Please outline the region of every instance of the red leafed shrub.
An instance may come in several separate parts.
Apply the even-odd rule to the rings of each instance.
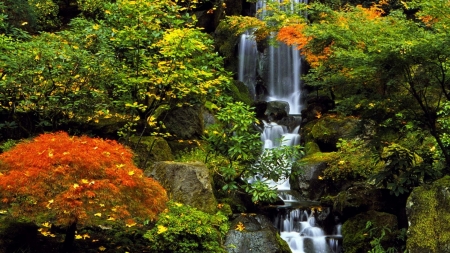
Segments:
[[[86,137],[70,137],[67,133],[59,132],[50,134],[43,134],[29,142],[21,143],[9,151],[0,155],[0,206],[8,206],[10,213],[16,217],[26,217],[32,221],[65,225],[78,223],[87,225],[104,224],[122,224],[133,225],[139,219],[154,219],[158,213],[164,210],[167,199],[166,192],[159,183],[152,179],[144,176],[142,171],[135,166],[132,161],[132,152],[115,141]]]

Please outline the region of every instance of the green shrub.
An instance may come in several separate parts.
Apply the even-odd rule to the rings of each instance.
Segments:
[[[214,215],[208,214],[189,206],[174,202],[169,202],[166,211],[160,214],[155,227],[144,235],[150,242],[150,249],[154,252],[175,252],[173,253],[184,252],[189,253],[194,252],[198,253],[205,252],[226,252],[223,246],[223,238],[229,228],[227,221],[227,217],[220,212]]]

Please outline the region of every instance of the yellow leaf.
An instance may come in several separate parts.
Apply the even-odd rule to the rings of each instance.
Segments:
[[[125,166],[124,164],[120,164],[115,166],[118,168],[121,168]]]
[[[24,22],[20,24],[23,25],[21,26],[26,25],[28,24],[28,22]]]
[[[100,213],[95,213],[94,216],[101,217],[103,215]]]
[[[89,238],[91,237],[87,234],[83,234],[85,235],[82,235],[83,239]]]
[[[158,225],[157,229],[158,227],[158,229],[157,233],[160,234],[165,232],[169,229],[168,228],[161,225]]]
[[[77,234],[76,236],[75,234],[75,239],[82,239],[83,237],[82,236]]]
[[[135,172],[133,171],[129,171],[128,174],[129,175],[131,176],[134,175]]]
[[[106,220],[111,221],[115,221],[115,218],[111,217],[110,217]]]
[[[135,223],[132,223],[126,224],[126,227],[132,227],[136,225],[138,223],[133,222]]]
[[[107,14],[111,14],[111,11],[107,10],[105,10],[106,15]]]
[[[84,184],[88,184],[90,182],[86,179],[82,179],[82,183]]]
[[[73,186],[74,190],[75,189],[79,187],[79,185],[75,183]]]
[[[96,30],[97,30],[101,27],[100,26],[99,24],[95,24],[94,26],[93,24],[93,29]]]
[[[242,222],[239,222],[236,226],[235,230],[239,231],[243,231],[245,228],[245,227]]]
[[[97,248],[101,251],[105,251],[107,249],[103,246],[99,246],[101,247]]]
[[[50,204],[51,204],[55,201],[52,199],[48,201]]]
[[[47,222],[40,224],[44,227],[49,228],[51,227],[51,224],[48,222]]]
[[[35,60],[40,60],[40,55],[39,54],[35,56]]]

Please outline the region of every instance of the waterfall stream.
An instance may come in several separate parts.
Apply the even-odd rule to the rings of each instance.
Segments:
[[[288,114],[300,114],[301,110],[301,58],[299,52],[294,48],[281,43],[276,47],[270,46],[263,52],[258,52],[256,43],[252,36],[252,30],[241,35],[239,46],[239,62],[238,79],[247,85],[254,99],[263,97],[267,102],[276,100],[288,102],[290,110]],[[317,203],[304,203],[294,198],[290,193],[291,188],[288,179],[270,183],[278,189],[279,195],[285,205],[277,207],[279,211],[274,220],[274,225],[279,229],[281,237],[287,242],[294,253],[341,253],[339,242],[341,238],[340,225],[335,225],[334,232],[327,236],[317,220],[318,216],[329,215],[330,210],[317,207]],[[272,149],[284,145],[291,146],[300,144],[299,126],[290,132],[287,127],[273,122],[266,123],[261,138],[265,149]],[[266,12],[266,1],[283,1],[281,0],[257,1],[256,8],[261,10],[260,15],[264,16]],[[257,78],[262,79],[262,84],[265,88],[264,94],[260,94],[257,88]],[[307,0],[295,0],[291,3],[305,3]],[[312,206],[316,204],[315,208],[299,208],[299,206]]]

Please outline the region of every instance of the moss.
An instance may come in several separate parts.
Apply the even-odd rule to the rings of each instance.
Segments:
[[[303,127],[302,132],[306,142],[310,142],[313,141],[317,143],[322,151],[335,151],[337,142],[340,138],[344,138],[344,139],[353,137],[358,122],[357,118],[351,117],[345,117],[334,115],[327,115],[319,119],[310,122]]]
[[[149,161],[153,162],[158,161],[173,161],[174,159],[171,149],[168,144],[164,139],[160,137],[148,136],[144,136],[140,138],[136,136],[130,138],[130,146],[133,147],[134,151],[136,154],[135,159],[135,163],[139,165],[144,163],[142,161]],[[147,162],[147,166],[152,163]],[[135,144],[139,142],[136,146]]]
[[[304,164],[311,164],[321,162],[328,162],[334,159],[336,159],[337,155],[337,153],[335,152],[315,152],[302,158],[300,162]]]
[[[410,225],[408,230],[407,249],[412,253],[427,252],[440,253],[449,252],[450,242],[450,176],[446,176],[430,185],[425,185],[414,189],[411,194],[408,200],[407,207],[409,209],[408,218]]]
[[[348,220],[344,223],[342,228],[343,236],[343,244],[344,252],[349,253],[365,253],[372,249],[370,242],[375,238],[381,237],[381,228],[386,228],[389,230],[385,230],[386,234],[381,241],[381,243],[385,249],[395,244],[395,241],[397,233],[397,217],[394,215],[386,213],[373,211],[369,211],[357,215]],[[372,230],[369,231],[365,226],[369,220],[372,224]]]
[[[243,82],[237,81],[236,80],[230,84],[228,90],[225,91],[225,94],[233,98],[234,101],[239,101],[243,102],[248,105],[251,105],[253,101],[250,95],[249,91],[247,87]]]
[[[311,142],[307,142],[304,146],[305,151],[306,155],[314,154],[315,153],[320,152],[320,149],[317,143],[310,141]]]

